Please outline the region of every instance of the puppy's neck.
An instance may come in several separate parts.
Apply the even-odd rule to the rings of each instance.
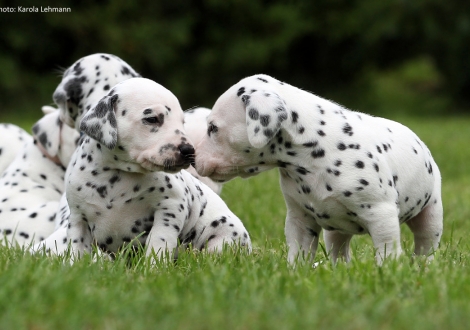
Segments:
[[[115,149],[111,150],[107,148],[98,142],[94,140],[89,137],[87,137],[82,144],[81,148],[86,154],[91,156],[92,161],[96,166],[101,167],[105,167],[110,170],[118,170],[126,172],[146,174],[150,172],[144,168],[139,164],[131,159],[126,151],[121,150],[116,147]]]

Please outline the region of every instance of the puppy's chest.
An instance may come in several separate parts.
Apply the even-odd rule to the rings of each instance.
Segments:
[[[293,174],[287,176],[281,169],[281,183],[283,194],[290,201],[289,206],[290,208],[294,207],[307,227],[311,224],[315,223],[328,230],[336,230],[350,234],[361,234],[366,233],[359,215],[349,210],[337,199],[333,197],[325,191],[317,188],[325,185],[321,176],[309,175],[302,175],[300,178]]]
[[[67,187],[67,196],[71,210],[80,213],[82,218],[86,219],[94,239],[100,248],[106,251],[116,251],[121,246],[137,237],[141,244],[144,244],[154,223],[154,215],[160,201],[164,198],[168,183],[156,176],[124,172],[119,170],[100,170],[91,168],[85,171],[73,172],[70,176],[70,181]]]

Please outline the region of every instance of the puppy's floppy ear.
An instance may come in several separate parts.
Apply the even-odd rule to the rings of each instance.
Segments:
[[[118,99],[118,94],[104,96],[98,103],[85,114],[81,121],[80,130],[94,139],[98,141],[110,149],[114,149],[117,143],[117,126],[116,115],[114,109],[116,103]]]
[[[56,104],[59,108],[61,112],[61,120],[65,123],[71,127],[75,127],[78,123],[75,122],[79,114],[79,104],[84,95],[83,89],[83,85],[86,80],[86,76],[69,78],[66,81],[66,76],[68,75],[66,70],[63,80],[56,89],[53,94],[53,99]]]
[[[251,144],[256,148],[260,148],[268,144],[269,141],[277,134],[281,127],[282,122],[287,119],[287,113],[285,101],[277,94],[273,92],[261,90],[257,90],[249,94],[247,93],[240,96],[246,110],[246,120],[248,137]]]
[[[49,113],[45,115],[37,122],[33,125],[32,129],[33,135],[37,142],[39,148],[41,149],[50,156],[53,157],[57,156],[59,150],[60,138],[60,134],[62,127],[62,123],[59,118],[59,113],[60,113],[57,109],[53,112]]]

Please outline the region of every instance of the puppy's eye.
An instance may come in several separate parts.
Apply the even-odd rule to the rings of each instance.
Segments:
[[[218,127],[211,122],[211,124],[210,122],[208,126],[207,133],[210,137],[211,135],[211,133],[217,133],[218,129]]]
[[[158,124],[159,122],[159,118],[155,116],[153,117],[147,117],[143,119],[144,124]]]

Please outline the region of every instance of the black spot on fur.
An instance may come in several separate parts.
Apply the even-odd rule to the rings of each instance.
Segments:
[[[250,108],[249,113],[248,113],[250,118],[253,120],[258,120],[259,118],[259,112],[254,108]]]
[[[357,161],[355,164],[356,167],[362,169],[363,169],[365,165],[364,166],[364,162],[360,161]]]
[[[347,122],[343,127],[343,133],[348,134],[346,135],[352,136],[353,134],[352,128]]]
[[[292,123],[295,123],[293,124],[297,123],[297,121],[299,117],[297,112],[296,111],[292,111]]]
[[[317,158],[321,158],[325,156],[325,150],[323,149],[317,149],[313,151],[312,150],[311,156],[316,159]]]
[[[270,121],[270,116],[268,115],[261,115],[260,118],[260,122],[263,127],[267,127],[269,125]]]

